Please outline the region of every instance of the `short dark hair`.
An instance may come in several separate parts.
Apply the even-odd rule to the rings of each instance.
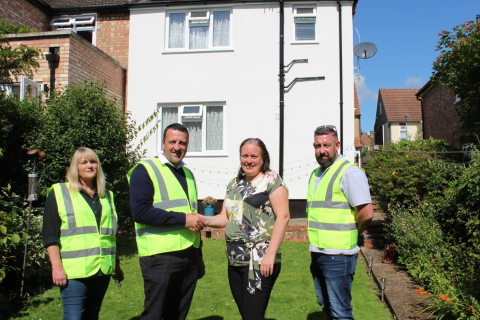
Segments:
[[[249,144],[254,144],[260,147],[262,151],[263,164],[261,170],[262,174],[268,171],[270,171],[270,160],[269,153],[264,143],[261,139],[257,138],[249,138],[244,140],[241,144],[239,150],[240,156],[241,158],[241,150],[244,145]],[[241,165],[237,176],[237,177],[240,181],[243,177],[244,173],[241,167]]]
[[[187,143],[189,140],[189,133],[187,128],[183,125],[179,123],[174,123],[169,125],[164,129],[163,136],[163,137],[162,141],[165,141],[166,132],[170,129],[174,130],[175,131],[179,131],[185,133],[187,136]]]
[[[321,135],[325,135],[332,134],[338,141],[338,136],[336,131],[332,129],[325,127],[320,127],[315,130],[314,135],[315,137]]]

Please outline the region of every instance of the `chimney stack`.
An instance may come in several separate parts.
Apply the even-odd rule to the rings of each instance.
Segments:
[[[480,14],[477,14],[476,17],[476,22],[478,23],[480,20]]]

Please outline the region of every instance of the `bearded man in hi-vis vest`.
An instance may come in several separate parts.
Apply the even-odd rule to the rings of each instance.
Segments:
[[[345,159],[337,153],[340,147],[336,127],[331,125],[324,125],[316,128],[314,135],[315,156],[320,167],[313,171],[309,181],[307,201],[308,233],[312,261],[310,269],[313,277],[318,302],[321,306],[328,319],[353,319],[351,301],[351,287],[356,268],[357,254],[360,249],[357,244],[358,235],[363,233],[369,225],[373,215],[373,208],[369,190],[368,180],[363,171]]]
[[[204,228],[205,224],[202,216],[197,214],[197,186],[192,172],[186,168],[182,160],[187,152],[189,137],[188,129],[181,124],[175,123],[166,127],[163,133],[162,145],[163,153],[154,158],[142,161],[129,171],[127,175],[129,182],[132,213],[135,222],[136,238],[142,275],[144,280],[145,308],[141,316],[141,320],[152,319],[185,319],[188,313],[198,278],[202,278],[205,272],[205,266],[202,258],[200,230]]]

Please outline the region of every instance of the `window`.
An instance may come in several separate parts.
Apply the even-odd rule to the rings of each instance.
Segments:
[[[20,83],[0,84],[0,92],[4,92],[8,95],[12,95],[17,98],[21,100],[25,98],[29,98],[31,99],[37,96],[43,89],[43,85],[39,83],[33,81],[22,76]]]
[[[316,15],[314,7],[298,7],[294,9],[295,34],[295,41],[315,41],[316,39],[315,24],[316,26]]]
[[[406,123],[400,123],[400,140],[405,141],[403,140],[407,140],[407,128]]]
[[[382,105],[380,101],[379,104],[379,114],[382,115]]]
[[[226,48],[231,46],[230,32],[231,22],[231,10],[223,9],[217,10],[195,10],[184,12],[170,12],[167,16],[167,50],[175,49],[192,50],[206,50]]]
[[[56,18],[52,20],[51,24],[53,31],[64,30],[72,30],[86,40],[96,46],[96,24],[95,22],[96,18],[96,14],[90,14],[88,15],[68,16]]]
[[[208,153],[224,151],[224,106],[221,104],[216,104],[196,105],[166,106],[162,108],[162,117],[161,121],[162,125],[162,135],[166,127],[173,123],[181,123],[186,127],[189,132],[189,141],[188,154],[195,153]]]

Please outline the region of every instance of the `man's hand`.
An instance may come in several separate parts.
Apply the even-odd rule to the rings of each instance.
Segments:
[[[197,213],[193,212],[190,214],[186,214],[186,220],[185,227],[190,229],[193,231],[200,231],[206,226],[206,222],[205,222],[203,217]]]
[[[52,269],[52,278],[54,285],[61,286],[59,287],[63,288],[67,286],[67,277],[64,269],[62,265],[57,265],[59,266],[53,266]]]

